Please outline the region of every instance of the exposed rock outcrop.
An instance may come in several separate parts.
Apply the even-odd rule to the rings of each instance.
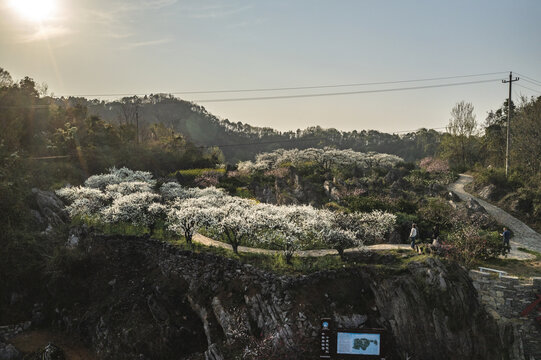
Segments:
[[[479,197],[485,200],[492,201],[497,200],[497,188],[495,185],[491,184],[486,186],[479,191]]]
[[[67,215],[64,209],[64,203],[51,191],[44,191],[33,187],[32,192],[37,209],[30,210],[34,220],[37,225],[44,229],[50,229],[65,224],[67,219]]]
[[[79,260],[86,266],[86,272],[71,275],[70,280],[49,284],[57,297],[58,314],[56,324],[82,335],[103,359],[230,359],[240,356],[245,359],[314,359],[318,353],[319,318],[325,316],[333,317],[336,323],[345,327],[374,327],[387,329],[389,354],[386,359],[400,359],[406,353],[418,359],[504,359],[510,338],[501,339],[495,322],[480,306],[470,278],[464,269],[432,259],[422,263],[413,262],[399,270],[383,270],[376,265],[321,272],[302,276],[279,276],[233,260],[221,258],[211,254],[185,251],[159,241],[130,237],[93,237],[82,241],[79,246],[88,258]],[[379,261],[372,255],[358,262]],[[67,300],[65,294],[81,294],[75,299]]]

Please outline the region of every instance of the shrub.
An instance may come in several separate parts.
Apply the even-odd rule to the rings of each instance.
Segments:
[[[509,187],[508,181],[505,175],[505,170],[501,168],[486,168],[488,169],[483,169],[478,172],[475,177],[475,184],[477,188],[480,188],[492,184],[501,189],[505,189]]]
[[[479,260],[485,260],[506,254],[506,250],[497,232],[490,232],[480,231],[476,228],[472,226],[465,226],[457,231],[449,234],[447,243],[444,245],[448,245],[446,253],[446,257],[459,262],[467,267],[471,267]]]
[[[422,159],[419,164],[420,168],[424,170],[429,173],[442,173],[449,172],[450,170],[448,162],[445,160],[440,159],[431,157],[427,157],[423,159]]]

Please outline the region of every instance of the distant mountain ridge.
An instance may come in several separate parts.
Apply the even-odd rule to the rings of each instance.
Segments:
[[[117,123],[134,124],[139,120],[139,126],[148,127],[154,124],[161,124],[183,135],[188,139],[198,145],[207,147],[218,146],[224,154],[228,163],[253,159],[257,153],[266,152],[281,148],[287,149],[331,146],[340,149],[351,149],[362,152],[373,151],[398,155],[408,161],[413,161],[435,154],[442,135],[434,130],[421,129],[404,135],[388,134],[373,130],[351,131],[340,131],[333,128],[325,129],[315,126],[300,130],[283,132],[267,127],[256,127],[248,124],[222,119],[210,113],[202,106],[180,99],[168,94],[156,94],[143,97],[131,97],[109,102],[79,98],[70,98],[66,100],[70,105],[80,104],[87,106],[89,114],[98,116],[109,122]]]

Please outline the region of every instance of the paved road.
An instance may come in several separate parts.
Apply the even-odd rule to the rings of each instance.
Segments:
[[[465,185],[473,181],[473,177],[465,174],[460,174],[458,181],[450,185],[449,189],[457,194],[462,200],[466,200],[472,198],[476,200],[482,206],[486,209],[488,213],[500,223],[512,230],[513,236],[511,243],[512,250],[511,254],[513,258],[517,256],[523,257],[525,253],[517,251],[518,246],[539,252],[541,252],[541,235],[519,220],[501,209],[487,202],[468,193],[464,189]]]

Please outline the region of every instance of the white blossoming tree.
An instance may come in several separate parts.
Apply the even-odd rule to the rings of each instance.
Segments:
[[[288,150],[280,149],[267,153],[258,154],[254,162],[248,161],[238,163],[238,169],[242,172],[253,172],[263,170],[268,170],[279,167],[286,163],[290,163],[296,166],[308,163],[314,163],[326,171],[334,169],[341,169],[349,167],[354,167],[364,169],[374,167],[380,167],[389,168],[404,160],[399,157],[394,155],[377,153],[373,152],[365,153],[357,152],[350,149],[341,150],[330,148],[318,149],[320,148],[309,148],[304,150],[294,149]]]
[[[117,169],[112,167],[108,173],[91,176],[85,182],[85,186],[73,187],[68,187],[58,190],[57,194],[70,202],[66,208],[71,217],[78,216],[86,216],[105,223],[128,223],[133,225],[149,227],[152,232],[157,219],[163,216],[163,210],[159,205],[161,197],[153,191],[155,181],[149,172],[133,171],[126,168]]]
[[[70,204],[65,207],[70,217],[94,217],[110,200],[109,196],[98,189],[84,187],[82,186],[78,186],[76,187],[66,187],[56,191],[58,196],[68,201]]]
[[[110,205],[102,209],[100,219],[106,223],[127,223],[136,226],[141,226],[150,227],[152,232],[156,220],[152,205],[158,201],[160,197],[156,194],[151,192],[136,192],[133,193],[116,197]]]
[[[124,167],[117,169],[114,167],[109,169],[109,173],[90,176],[85,182],[85,187],[92,188],[101,189],[105,189],[108,185],[117,184],[125,182],[145,182],[153,186],[154,186],[156,182],[150,172],[138,171],[134,171]]]
[[[206,197],[180,199],[180,198],[175,201],[167,213],[167,222],[169,230],[177,233],[183,235],[187,243],[191,244],[194,233],[204,226],[211,224],[211,218],[210,217],[213,212],[208,210],[213,207],[215,203],[210,195]]]
[[[235,197],[228,196],[226,201],[220,206],[215,206],[205,209],[209,222],[209,226],[215,234],[216,234],[225,242],[230,244],[234,252],[238,255],[238,246],[243,242],[254,236],[260,227],[256,216],[253,210],[254,201]]]
[[[364,242],[358,235],[359,235],[357,231],[358,225],[356,221],[356,217],[352,215],[340,212],[332,212],[328,210],[320,210],[316,226],[320,231],[323,242],[330,248],[337,250],[341,258],[343,258],[344,250],[348,248],[362,246]]]
[[[295,252],[308,246],[313,239],[317,237],[317,229],[314,221],[317,217],[318,211],[310,206],[278,206],[266,204],[260,204],[254,209],[261,241],[268,243],[282,250],[287,263],[291,265],[291,260]]]
[[[381,240],[386,234],[392,230],[396,222],[396,216],[390,213],[378,210],[367,213],[354,213],[351,215],[357,219],[355,221],[358,225],[356,232],[358,236],[362,238],[366,242],[371,242]]]

